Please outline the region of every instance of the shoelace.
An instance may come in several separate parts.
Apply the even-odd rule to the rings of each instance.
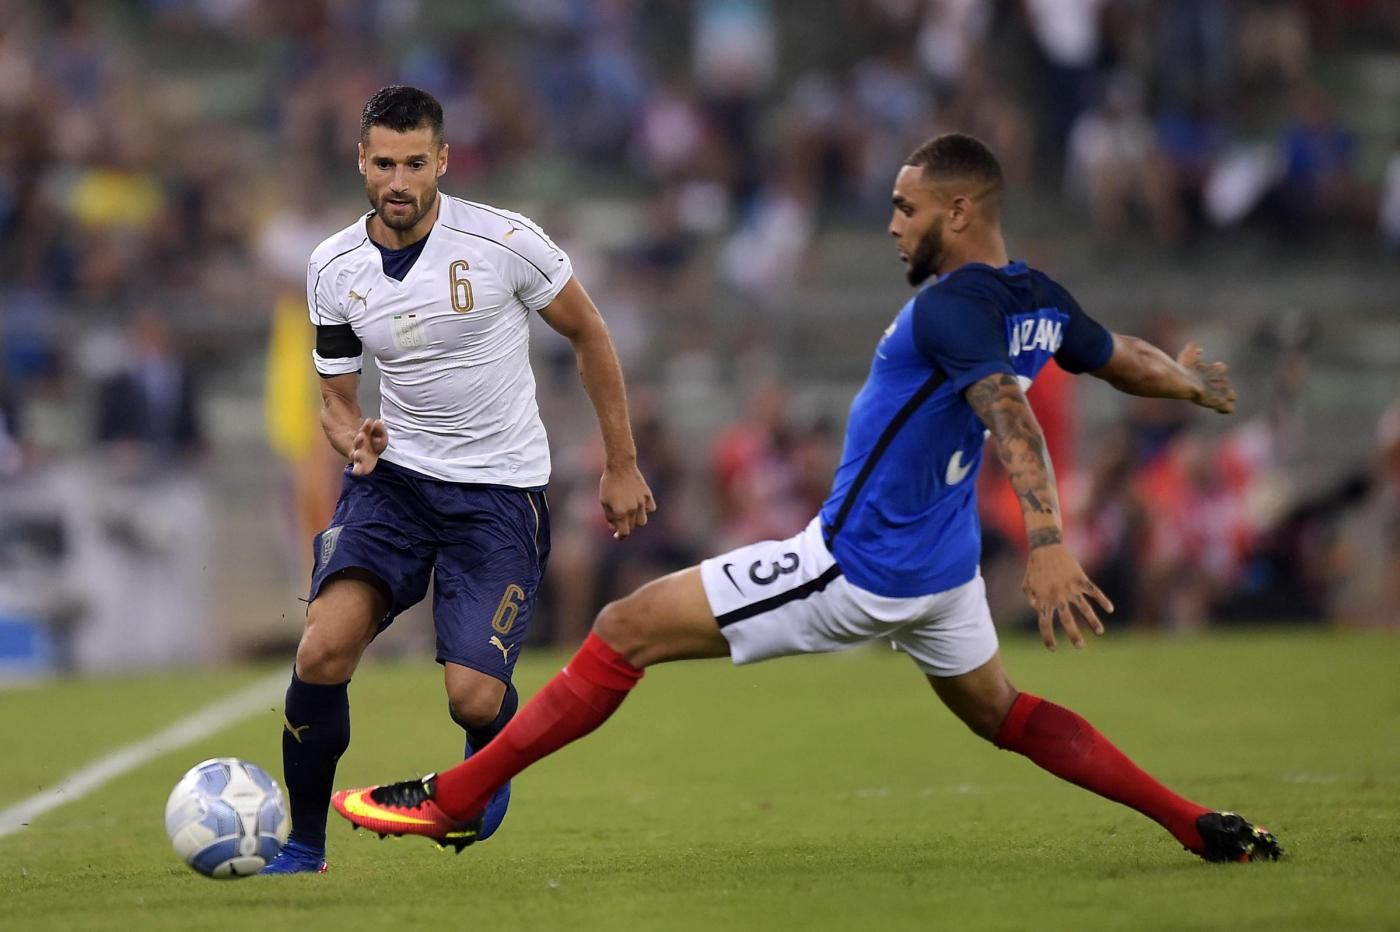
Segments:
[[[370,797],[377,804],[401,808],[414,808],[431,798],[430,783],[431,777],[418,780],[411,780],[377,787],[369,793]]]

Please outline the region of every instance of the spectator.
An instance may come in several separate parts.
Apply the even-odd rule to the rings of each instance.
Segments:
[[[132,325],[129,366],[99,386],[96,441],[116,447],[121,461],[142,472],[185,464],[202,450],[204,434],[192,372],[177,352],[168,323],[152,312],[143,312]]]
[[[1073,126],[1068,143],[1066,188],[1074,195],[1086,201],[1090,206],[1094,232],[1101,243],[1112,244],[1121,236],[1130,208],[1143,209],[1159,242],[1169,244],[1177,242],[1182,234],[1181,206],[1171,195],[1169,171],[1157,154],[1156,138],[1150,121],[1142,111],[1140,93],[1124,75],[1110,83],[1101,103],[1082,113]]]
[[[949,95],[963,79],[991,25],[993,5],[972,0],[932,0],[924,5],[924,12],[918,35],[918,50],[921,63],[933,79],[935,90],[943,96]],[[997,148],[1004,161],[1004,148]]]
[[[1226,124],[1221,118],[1217,103],[1206,98],[1199,98],[1187,102],[1183,107],[1163,110],[1157,115],[1155,128],[1158,148],[1159,173],[1167,191],[1163,210],[1181,218],[1181,226],[1189,232],[1197,232],[1204,228],[1205,209],[1204,196],[1207,183],[1227,143],[1228,135]]]
[[[1154,5],[1147,37],[1153,48],[1154,81],[1163,109],[1174,112],[1191,109],[1196,101],[1209,100],[1228,104],[1238,66],[1236,59],[1236,38],[1239,34],[1235,3],[1218,0],[1175,0]]]
[[[1099,77],[1098,68],[1101,52],[1101,18],[1109,0],[1023,0],[1040,60],[1048,115],[1042,125],[1040,152],[1042,164],[1053,176],[1059,174],[1064,150],[1072,125],[1081,112],[1093,102]]]
[[[802,495],[802,474],[789,413],[789,398],[786,388],[776,381],[764,379],[749,387],[744,415],[721,431],[713,444],[712,463],[717,522],[711,545],[734,546],[739,542],[785,537],[797,532],[810,514]]]
[[[1067,497],[1074,505],[1072,545],[1086,571],[1109,597],[1115,607],[1115,616],[1130,624],[1137,619],[1142,608],[1138,597],[1140,570],[1148,551],[1150,530],[1149,516],[1134,480],[1136,458],[1130,434],[1120,427],[1103,437],[1085,473],[1075,483],[1061,483],[1071,491]]]
[[[1282,240],[1292,242],[1316,236],[1320,231],[1346,225],[1357,213],[1360,193],[1353,173],[1356,141],[1352,133],[1338,125],[1331,102],[1323,91],[1315,85],[1305,85],[1294,94],[1294,121],[1284,130],[1281,140],[1284,168],[1282,181],[1264,208],[1272,225]]]

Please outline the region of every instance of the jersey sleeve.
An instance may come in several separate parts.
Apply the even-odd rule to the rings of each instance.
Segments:
[[[1073,374],[1095,371],[1107,364],[1113,353],[1114,344],[1111,332],[1084,312],[1069,293],[1061,289],[1060,307],[1070,317],[1065,326],[1061,345],[1054,358],[1062,369]]]
[[[573,273],[570,259],[537,224],[522,215],[506,212],[513,229],[505,244],[513,255],[510,274],[513,291],[526,307],[533,311],[541,310],[551,303],[568,282]]]
[[[960,394],[977,381],[996,373],[1015,374],[1009,358],[1005,324],[1002,315],[988,303],[961,294],[941,292],[935,287],[927,289],[916,298],[912,321],[915,345],[923,356],[945,373],[955,392]]]
[[[363,367],[363,349],[346,316],[342,304],[333,297],[331,277],[322,274],[314,259],[307,267],[307,300],[309,316],[316,329],[316,345],[312,353],[314,366],[320,375],[330,377],[360,372]]]

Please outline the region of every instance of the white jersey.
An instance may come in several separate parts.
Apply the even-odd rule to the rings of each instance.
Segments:
[[[519,214],[439,194],[439,213],[420,256],[401,282],[385,275],[380,251],[368,237],[365,217],[324,241],[313,253],[307,273],[308,306],[315,325],[350,325],[365,350],[373,354],[381,373],[381,412],[389,437],[384,459],[426,475],[444,480],[528,488],[545,485],[550,475],[549,449],[535,398],[535,383],[528,356],[529,314],[548,306],[572,276],[571,260],[534,223]],[[326,377],[360,371],[363,357],[326,358],[313,351],[316,370]]]

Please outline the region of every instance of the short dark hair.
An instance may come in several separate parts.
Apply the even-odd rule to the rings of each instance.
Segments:
[[[389,85],[374,94],[363,107],[361,123],[361,140],[366,141],[371,126],[383,126],[393,131],[402,133],[425,127],[431,128],[435,142],[441,139],[443,123],[443,110],[439,101],[427,92],[415,87],[403,85]]]
[[[933,137],[918,148],[905,160],[905,164],[923,168],[923,177],[931,180],[945,178],[968,178],[987,185],[995,195],[1000,195],[1005,186],[1001,166],[989,147],[976,137],[960,133],[947,133]]]

